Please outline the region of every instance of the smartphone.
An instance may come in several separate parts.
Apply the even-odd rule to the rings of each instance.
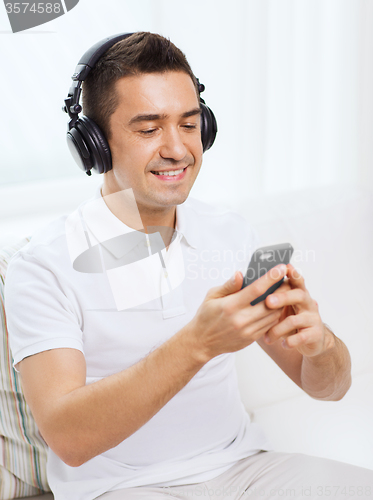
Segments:
[[[274,267],[282,263],[285,264],[289,264],[294,249],[290,243],[283,243],[275,245],[258,248],[253,254],[243,281],[242,289],[251,284],[257,279],[264,275]],[[281,285],[285,278],[282,279],[270,287],[265,293],[254,300],[249,304],[254,305],[264,300],[268,295],[272,293]]]

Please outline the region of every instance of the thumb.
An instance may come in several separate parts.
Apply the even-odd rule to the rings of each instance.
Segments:
[[[217,298],[226,296],[236,292],[240,290],[242,286],[243,278],[241,271],[236,271],[230,279],[220,286],[211,289],[211,297]]]

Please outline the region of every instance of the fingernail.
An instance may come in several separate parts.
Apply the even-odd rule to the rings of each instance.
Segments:
[[[270,296],[268,300],[270,301],[270,303],[274,305],[278,303],[278,298],[274,296]]]
[[[285,339],[282,339],[282,347],[286,349],[290,349],[289,348],[286,343]]]
[[[232,284],[236,284],[235,283],[236,279],[235,281],[236,274],[235,272],[231,279]]]
[[[264,335],[264,339],[266,343],[269,343],[270,342],[270,338],[268,334],[267,333]]]

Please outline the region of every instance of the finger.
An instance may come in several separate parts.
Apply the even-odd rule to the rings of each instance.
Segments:
[[[270,344],[277,341],[280,338],[286,336],[293,335],[297,330],[312,327],[314,326],[314,314],[305,312],[295,315],[288,316],[285,320],[280,322],[268,331],[266,337],[266,343]]]
[[[292,264],[288,264],[287,267],[287,274],[289,281],[290,286],[293,287],[302,288],[300,289],[306,290],[305,283],[305,281],[302,275],[296,270]]]
[[[247,328],[253,331],[260,328],[267,327],[266,331],[270,329],[275,324],[279,323],[281,315],[281,310],[272,311],[268,311],[268,308],[265,313],[258,317],[254,319],[252,313],[247,315],[246,318]],[[252,312],[252,307],[251,310]]]
[[[317,334],[313,328],[307,328],[296,334],[287,337],[282,340],[282,347],[285,349],[291,349],[296,348],[302,354],[306,356],[314,356],[322,351],[322,341]]]
[[[241,271],[236,271],[231,278],[221,285],[219,286],[213,287],[207,292],[206,296],[208,299],[215,298],[220,298],[234,293],[240,290],[242,286],[243,277]]]
[[[270,323],[259,325],[257,325],[257,327],[254,332],[250,330],[250,331],[245,332],[249,338],[253,339],[255,341],[264,336],[268,330],[274,326],[278,323],[278,319],[274,319],[276,320],[270,322]]]
[[[316,302],[310,297],[309,292],[299,288],[295,288],[276,294],[272,294],[267,297],[265,301],[268,308],[281,308],[288,305],[297,306],[297,311],[304,310],[312,310],[316,309]]]
[[[288,335],[283,338],[281,342],[284,349],[292,349],[306,343],[307,335],[307,330],[309,329],[303,329],[302,332],[297,333],[296,331],[293,335]]]
[[[292,290],[292,289],[289,283],[287,278],[285,278],[285,281],[273,292],[269,296],[276,294],[278,294],[283,292]]]
[[[271,310],[267,308],[263,301],[254,307],[250,305],[248,305],[244,308],[241,309],[239,317],[239,326],[243,328],[253,328],[249,331],[254,331],[259,326],[267,325],[272,321],[279,322],[282,314],[282,310],[280,309]],[[270,327],[268,325],[267,331]]]
[[[283,264],[281,264],[271,269],[264,275],[248,286],[243,289],[234,296],[237,301],[237,306],[242,307],[247,306],[251,302],[261,295],[262,295],[273,285],[285,277],[287,271],[287,267]],[[257,305],[252,307],[256,307]]]
[[[285,320],[288,316],[296,314],[295,313],[294,308],[291,306],[286,306],[281,310],[280,308],[281,313],[279,321],[281,321]]]
[[[282,290],[286,290],[289,289],[290,291],[291,287],[289,281],[289,279],[285,276],[283,281],[279,288],[277,289],[272,293],[276,293]]]

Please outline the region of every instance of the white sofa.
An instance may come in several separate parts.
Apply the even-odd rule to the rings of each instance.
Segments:
[[[237,368],[242,399],[253,420],[261,425],[277,451],[299,452],[344,461],[373,470],[373,362],[372,290],[373,276],[373,192],[339,186],[307,190],[287,195],[269,196],[239,204],[235,208],[251,221],[258,231],[263,245],[290,241],[295,249],[292,262],[302,273],[312,297],[317,300],[322,318],[348,347],[352,360],[353,383],[348,393],[341,401],[335,402],[316,401],[307,395],[287,377],[256,343],[237,353]],[[52,494],[32,498],[54,499]]]

